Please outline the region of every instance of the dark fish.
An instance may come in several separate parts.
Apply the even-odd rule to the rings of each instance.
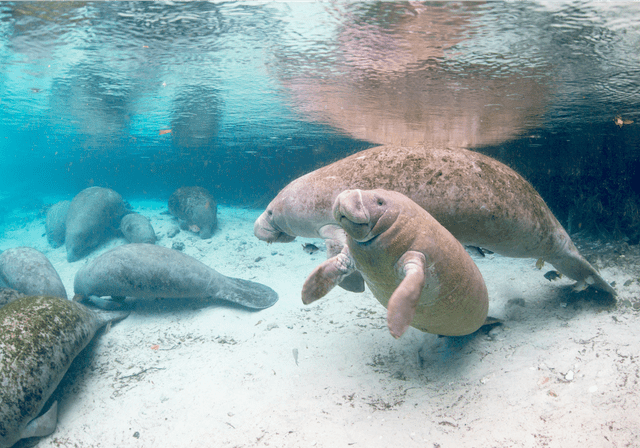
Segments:
[[[476,250],[479,255],[483,257],[485,257],[485,254],[491,254],[495,253],[489,250],[476,246],[466,246],[468,247]]]
[[[562,277],[562,273],[561,275],[558,271],[552,270],[547,272],[544,275],[544,277],[550,281],[554,281]]]
[[[309,243],[306,243],[302,244],[303,251],[311,255],[312,254],[313,254],[319,250],[319,248],[313,244]]]

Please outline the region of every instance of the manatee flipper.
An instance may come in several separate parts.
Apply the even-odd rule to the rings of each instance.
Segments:
[[[345,240],[345,234],[343,228],[329,228],[333,226],[327,226],[320,231],[322,238],[327,238],[325,241],[325,245],[327,249],[327,259],[331,258],[341,253],[346,245]],[[350,292],[359,293],[364,292],[365,288],[365,282],[360,272],[354,271],[343,279],[338,286]]]
[[[57,401],[55,401],[46,413],[30,421],[22,432],[19,438],[43,437],[51,434],[55,431],[57,424]]]
[[[334,257],[327,259],[322,264],[315,268],[305,281],[302,291],[302,300],[304,304],[309,304],[325,296],[327,293],[351,274],[355,272],[355,264],[348,254],[348,250],[345,246],[345,250]]]
[[[400,259],[398,263],[398,270],[401,275],[404,274],[404,277],[389,299],[387,310],[387,321],[389,330],[393,337],[397,339],[402,336],[410,325],[415,315],[418,304],[420,300],[421,294],[426,282],[426,260],[424,254],[413,251],[407,251]]]
[[[347,276],[340,282],[338,286],[339,286],[347,291],[357,293],[362,293],[365,289],[365,285],[364,280],[360,272],[356,271],[351,274]]]
[[[278,295],[274,290],[267,286],[256,282],[237,278],[226,277],[226,281],[224,285],[213,297],[217,298],[244,306],[248,308],[257,309],[263,309],[273,306],[278,300]]]

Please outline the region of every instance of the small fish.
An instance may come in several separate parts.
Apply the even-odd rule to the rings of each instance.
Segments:
[[[490,250],[475,246],[466,246],[472,249],[475,249],[477,252],[481,257],[485,257],[485,254],[491,254],[495,253],[491,251]]]
[[[550,281],[553,281],[558,279],[562,277],[562,274],[557,271],[553,270],[549,271],[544,274],[544,277]]]
[[[159,135],[163,135],[172,133],[172,130],[170,129],[162,129],[164,130],[159,130]]]
[[[198,233],[199,233],[201,229],[196,225],[194,224],[188,227],[191,232]]]
[[[313,244],[309,243],[305,243],[303,244],[302,245],[303,251],[311,255],[318,251],[319,249],[318,247]]]

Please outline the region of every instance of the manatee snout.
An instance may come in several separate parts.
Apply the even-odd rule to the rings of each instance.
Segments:
[[[284,243],[293,241],[296,238],[276,228],[268,218],[266,211],[254,222],[254,235],[261,240],[270,243],[278,242],[279,243]]]
[[[363,198],[361,190],[346,190],[338,195],[333,206],[333,215],[345,232],[357,241],[363,241],[368,239],[372,226],[371,217]]]

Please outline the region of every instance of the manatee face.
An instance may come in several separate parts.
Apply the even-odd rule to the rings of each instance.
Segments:
[[[399,212],[397,205],[393,201],[393,192],[381,190],[347,190],[338,195],[333,206],[334,217],[349,236],[359,243],[367,242],[384,232],[395,222]]]
[[[254,224],[254,235],[259,239],[269,243],[276,242],[280,242],[284,243],[293,241],[295,237],[283,230],[287,228],[285,223],[283,210],[277,198],[271,202],[267,208],[256,221]]]

